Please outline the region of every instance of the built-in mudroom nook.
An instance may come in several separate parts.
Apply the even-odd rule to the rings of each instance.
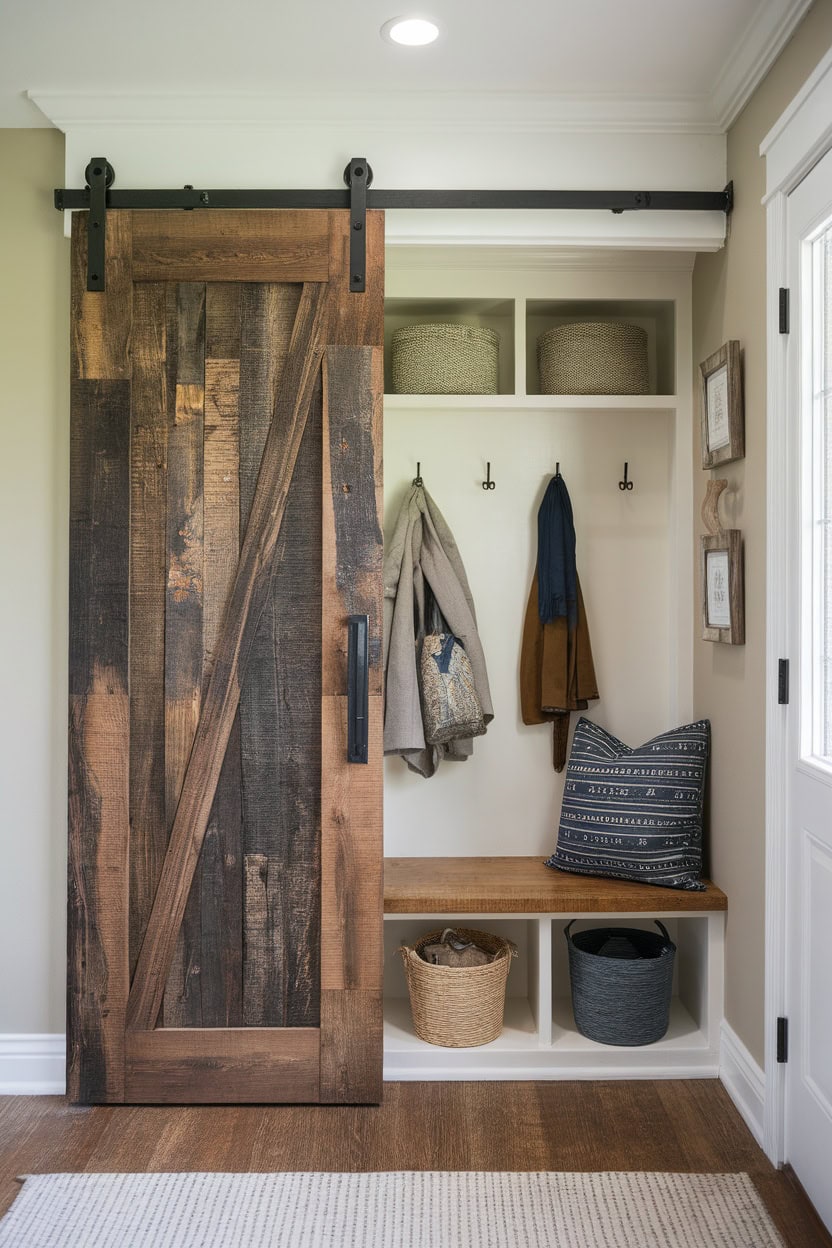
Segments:
[[[690,342],[692,253],[610,249],[388,246],[385,312],[385,535],[389,553],[400,514],[419,483],[446,522],[464,563],[485,663],[493,718],[467,757],[442,759],[427,778],[396,753],[385,759],[385,880],[384,1065],[387,1079],[554,1079],[712,1076],[717,1071],[723,988],[724,892],[710,883],[703,889],[661,889],[615,878],[616,862],[607,879],[542,868],[554,852],[567,767],[553,756],[553,725],[523,722],[523,629],[538,552],[538,513],[551,480],[561,477],[572,505],[576,559],[596,681],[586,714],[621,741],[635,747],[693,720],[694,558],[691,538],[694,389]],[[575,918],[575,931],[600,925],[651,929],[661,919],[677,947],[668,1028],[660,1041],[642,1046],[601,1044],[580,1033],[572,1011],[566,925]],[[417,1036],[398,950],[430,930],[463,926],[498,934],[513,943],[503,1031],[482,1047],[437,1047]],[[487,333],[497,370],[459,382],[493,387],[493,393],[411,393],[414,329],[427,325]],[[562,331],[560,366],[577,370],[549,386],[541,377],[541,354],[553,331]],[[451,329],[446,342],[422,338],[421,356],[434,359],[462,353]],[[397,691],[396,651],[390,648],[386,750],[398,744],[390,739],[391,691]],[[610,794],[609,813],[596,812],[593,837],[609,818],[625,823],[620,801]],[[606,336],[623,326],[635,330],[632,348]],[[427,376],[427,385],[445,385],[443,375]],[[609,379],[628,388],[612,394]],[[638,846],[631,877],[638,879]],[[385,595],[393,592],[386,566]]]

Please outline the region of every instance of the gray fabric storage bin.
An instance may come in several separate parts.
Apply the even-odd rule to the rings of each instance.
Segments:
[[[676,948],[663,924],[655,920],[661,934],[629,928],[597,928],[571,935],[572,920],[564,929],[568,947],[572,999],[576,1025],[581,1035],[604,1044],[630,1046],[652,1044],[664,1036],[668,1028],[674,963]]]

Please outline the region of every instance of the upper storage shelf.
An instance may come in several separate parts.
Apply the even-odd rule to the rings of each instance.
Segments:
[[[516,405],[534,407],[638,410],[674,407],[676,382],[675,355],[675,306],[672,300],[546,299],[500,298],[414,298],[388,298],[385,307],[385,393],[392,398],[391,406],[411,409],[432,398],[431,406],[496,407]],[[542,395],[538,370],[537,341],[540,334],[566,323],[620,321],[644,329],[647,339],[648,387],[647,394]],[[396,330],[405,326],[437,322],[491,329],[499,335],[498,391],[496,395],[393,395],[391,338]]]

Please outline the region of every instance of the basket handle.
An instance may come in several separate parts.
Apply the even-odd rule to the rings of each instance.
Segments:
[[[659,929],[665,941],[672,944],[672,942],[667,929],[663,923],[659,920],[655,918],[654,922]],[[576,920],[572,919],[564,928],[564,933],[568,941],[571,939],[570,934],[570,930]]]

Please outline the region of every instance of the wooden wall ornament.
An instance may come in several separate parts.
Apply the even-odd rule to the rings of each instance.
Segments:
[[[741,529],[723,530],[718,510],[720,498],[729,483],[723,479],[709,481],[701,513],[707,533],[700,538],[700,578],[703,640],[738,645],[745,643],[744,580],[744,556]]]
[[[701,395],[700,408],[702,469],[712,469],[745,456],[745,432],[741,350],[738,340],[730,340],[700,364]]]
[[[381,1094],[382,851],[381,832],[381,446],[383,306],[383,215],[367,213],[367,291],[350,292],[348,211],[201,214],[112,212],[107,220],[105,291],[86,291],[86,221],[80,213],[73,222],[68,1090],[76,1103],[379,1101]],[[369,616],[371,672],[369,767],[349,768],[342,745],[346,617],[359,609]]]

